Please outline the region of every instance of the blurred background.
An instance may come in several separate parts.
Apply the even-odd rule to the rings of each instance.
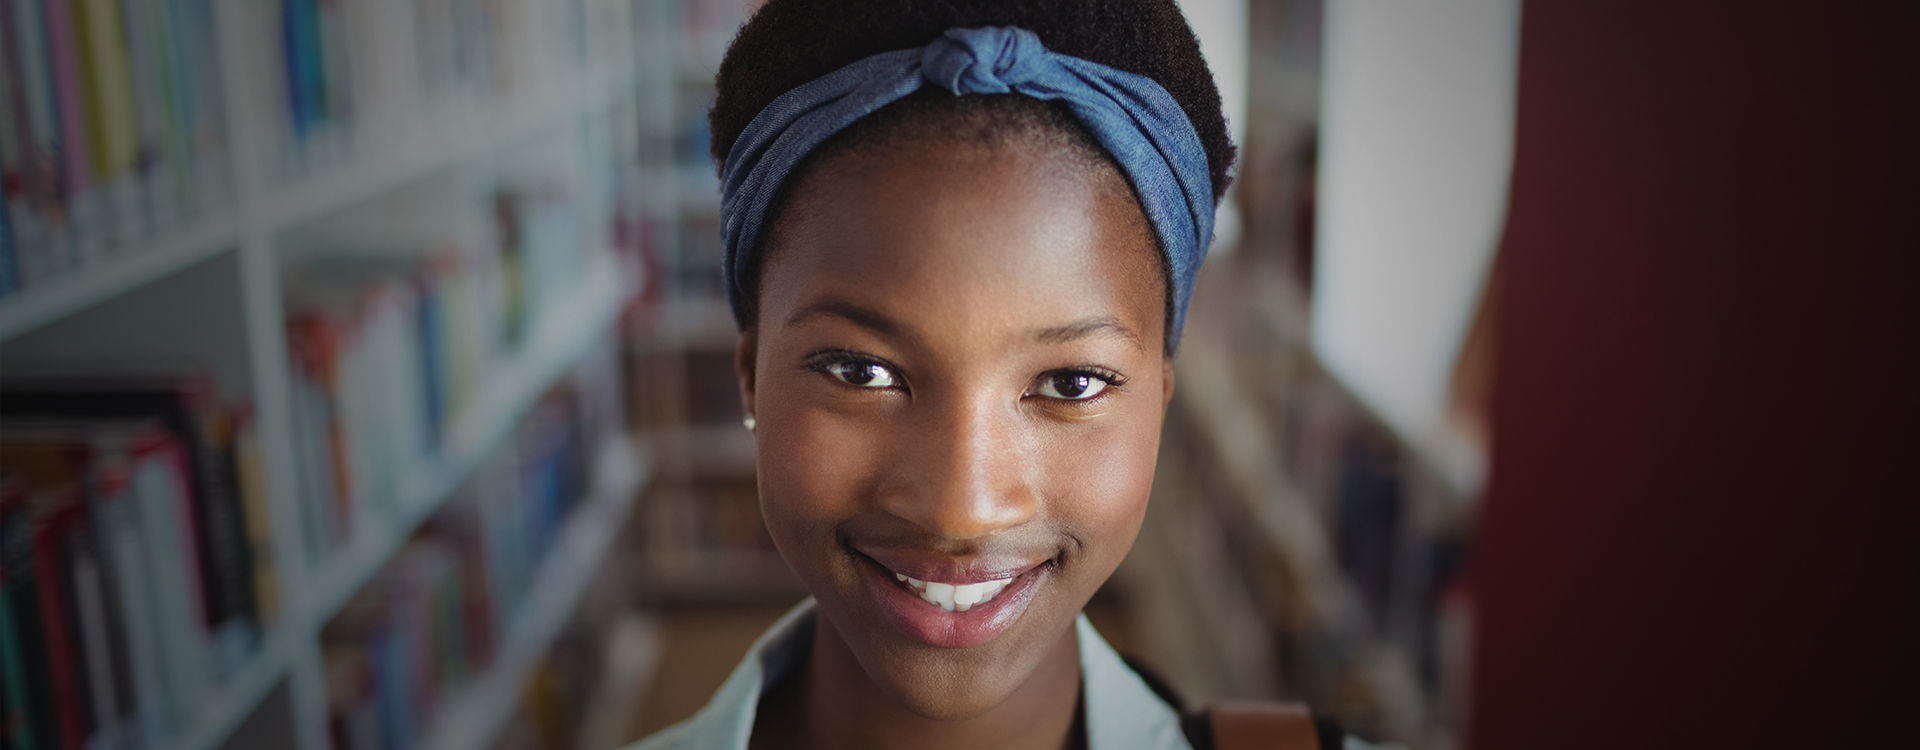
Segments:
[[[753,0],[3,0],[0,10],[0,705],[0,749],[610,750],[686,717],[704,703],[760,632],[805,595],[764,532],[731,361],[736,335],[721,288],[718,195],[705,121],[719,60]],[[1243,152],[1185,333],[1149,518],[1134,551],[1087,611],[1115,647],[1159,671],[1193,706],[1230,698],[1304,699],[1361,735],[1422,748],[1758,745],[1912,737],[1914,602],[1920,588],[1910,432],[1915,343],[1910,235],[1911,157],[1886,147],[1913,134],[1911,19],[1742,6],[1736,14],[1632,2],[1580,7],[1501,0],[1187,0]]]

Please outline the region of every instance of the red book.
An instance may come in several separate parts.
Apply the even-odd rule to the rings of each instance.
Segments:
[[[40,609],[50,664],[60,747],[64,750],[82,750],[85,744],[86,722],[85,708],[87,699],[77,641],[78,622],[69,622],[68,614],[71,603],[67,601],[59,541],[77,521],[78,497],[74,495],[60,501],[61,506],[34,529],[33,553],[36,567]]]

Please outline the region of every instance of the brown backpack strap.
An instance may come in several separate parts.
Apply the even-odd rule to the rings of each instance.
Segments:
[[[1211,707],[1210,714],[1213,747],[1217,750],[1318,750],[1321,746],[1313,715],[1306,705],[1301,703],[1261,702],[1222,702]]]

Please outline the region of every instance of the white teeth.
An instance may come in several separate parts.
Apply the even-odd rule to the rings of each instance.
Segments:
[[[902,574],[896,574],[897,580],[902,581],[906,581],[909,579]]]
[[[955,586],[949,584],[934,582],[929,582],[923,595],[924,599],[940,606],[946,611],[951,612],[955,610],[956,604],[954,600]]]
[[[934,582],[925,582],[901,576],[918,591],[922,599],[949,612],[965,612],[975,605],[988,602],[1011,582],[1012,578],[958,585]]]

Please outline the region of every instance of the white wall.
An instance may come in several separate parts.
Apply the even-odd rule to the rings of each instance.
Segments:
[[[1234,143],[1244,142],[1248,95],[1249,66],[1248,59],[1248,0],[1178,0],[1182,9],[1200,42],[1201,47],[1221,94],[1223,109]],[[1221,202],[1216,215],[1214,251],[1230,250],[1238,238],[1240,222],[1235,202],[1229,198]]]
[[[1328,367],[1402,435],[1445,464],[1452,462],[1445,427],[1451,373],[1480,296],[1503,226],[1511,164],[1520,0],[1327,0],[1313,334],[1315,348]],[[1480,480],[1476,466],[1449,466],[1457,483],[1471,490]]]

